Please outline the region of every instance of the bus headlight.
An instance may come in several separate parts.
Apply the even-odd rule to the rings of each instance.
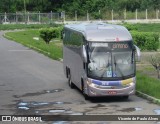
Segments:
[[[129,86],[133,85],[134,81],[133,78],[128,78],[130,79],[122,80],[121,84],[124,86],[131,85]]]
[[[93,83],[92,84],[92,79],[87,79],[87,84],[90,86],[94,87],[98,87],[98,85]]]
[[[132,86],[134,85],[134,82],[133,82],[128,85]]]

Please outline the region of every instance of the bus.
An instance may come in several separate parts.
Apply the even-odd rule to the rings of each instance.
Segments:
[[[131,35],[127,29],[124,26],[102,23],[82,23],[78,24],[69,24],[64,26],[63,39],[63,64],[64,72],[68,81],[69,86],[72,88],[76,87],[81,90],[86,100],[90,97],[111,96],[121,96],[124,98],[128,99],[129,96],[135,94],[136,78],[136,61],[140,61],[140,50],[137,46],[133,44],[133,40]]]

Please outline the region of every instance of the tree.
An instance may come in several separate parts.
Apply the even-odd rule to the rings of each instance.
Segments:
[[[49,44],[49,43],[53,37],[52,34],[52,28],[48,29],[47,28],[45,29],[41,29],[40,32],[40,37],[47,43],[45,44]]]
[[[158,77],[159,80],[160,78],[160,53],[155,54],[157,55],[151,56],[150,62],[155,69],[156,69]]]

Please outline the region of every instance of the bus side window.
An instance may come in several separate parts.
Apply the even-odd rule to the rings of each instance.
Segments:
[[[73,47],[74,46],[78,47],[82,45],[83,40],[81,34],[80,34],[76,32],[71,32],[70,39],[71,37],[70,42],[70,43]]]
[[[66,45],[68,45],[70,40],[70,31],[69,30],[65,30],[64,34],[65,32],[64,43]]]

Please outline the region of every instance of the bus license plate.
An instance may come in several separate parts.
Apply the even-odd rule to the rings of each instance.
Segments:
[[[108,94],[114,95],[118,93],[115,91],[110,91],[109,90]]]

